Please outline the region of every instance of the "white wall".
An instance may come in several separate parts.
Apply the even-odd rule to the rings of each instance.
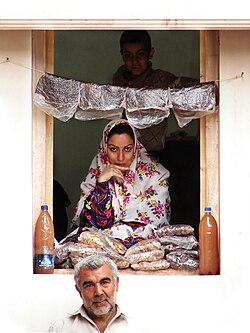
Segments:
[[[95,20],[108,18],[121,19],[167,19],[175,20],[180,19],[202,19],[206,18],[211,19],[232,19],[239,18],[246,19],[248,11],[248,0],[238,0],[237,3],[232,3],[229,7],[225,1],[211,0],[205,3],[198,0],[180,0],[175,2],[171,1],[154,0],[153,4],[148,2],[142,5],[140,1],[128,0],[121,5],[118,1],[114,0],[98,1],[88,1],[87,6],[84,1],[78,0],[72,0],[69,7],[68,1],[64,0],[60,1],[59,7],[57,1],[45,0],[38,4],[32,0],[24,0],[21,2],[16,2],[14,7],[11,1],[2,2],[1,7],[1,19],[37,19],[48,19],[52,20],[56,18],[61,19],[74,19],[79,20],[83,18]],[[112,10],[112,16],[110,13]]]
[[[221,82],[220,135],[220,145],[221,231],[221,248],[222,272],[221,276],[129,276],[121,275],[121,280],[118,301],[124,310],[144,320],[150,332],[233,332],[246,332],[249,325],[248,315],[250,294],[249,285],[249,270],[248,243],[250,235],[249,211],[250,185],[249,127],[250,123],[249,103],[250,69],[249,57],[250,51],[250,31],[229,31],[221,33],[220,79],[230,78],[244,70],[245,75],[242,79]],[[32,271],[32,236],[31,228],[32,224],[31,167],[32,159],[31,124],[32,118],[31,71],[10,63],[0,64],[0,104],[1,120],[0,125],[1,157],[1,222],[2,226],[1,241],[2,256],[1,265],[1,328],[6,326],[3,332],[32,332],[45,331],[53,320],[80,305],[80,300],[74,288],[73,279],[71,275],[33,276]],[[8,56],[13,62],[29,67],[31,66],[31,35],[29,31],[0,31],[0,63]]]

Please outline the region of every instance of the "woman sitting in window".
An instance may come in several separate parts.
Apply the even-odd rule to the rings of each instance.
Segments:
[[[99,229],[110,229],[110,234],[114,236],[130,243],[129,245],[139,239],[150,237],[153,229],[162,225],[169,224],[170,216],[170,198],[168,190],[168,185],[169,171],[160,164],[154,161],[147,153],[145,149],[137,140],[135,131],[129,124],[127,120],[121,119],[115,121],[111,121],[105,128],[103,132],[103,137],[96,156],[93,160],[90,167],[88,175],[81,185],[82,194],[77,206],[73,223],[81,227],[95,227]]]

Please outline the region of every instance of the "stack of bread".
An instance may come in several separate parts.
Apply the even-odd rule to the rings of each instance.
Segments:
[[[134,270],[150,271],[161,270],[165,270],[171,267],[172,269],[193,270],[197,269],[199,265],[199,257],[198,242],[194,235],[194,229],[188,225],[181,224],[177,225],[172,225],[164,226],[155,230],[153,238],[149,239],[144,239],[138,242],[127,249],[120,239],[112,237],[106,233],[94,228],[84,228],[79,236],[77,242],[69,241],[59,245],[56,249],[56,253],[55,260],[57,268],[72,268],[84,257],[94,254],[103,254],[111,258],[117,265],[119,269],[130,268]]]
[[[199,265],[199,244],[197,240],[194,235],[194,229],[191,225],[179,224],[177,225],[168,225],[161,228],[155,231],[156,238],[161,244],[165,252],[165,256],[166,260],[170,263],[170,267],[174,269],[185,269],[189,270],[198,269]]]

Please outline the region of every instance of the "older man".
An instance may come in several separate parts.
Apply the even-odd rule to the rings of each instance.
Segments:
[[[121,311],[119,307],[116,303],[116,294],[118,290],[119,283],[118,270],[114,262],[110,259],[102,255],[92,255],[85,258],[75,266],[74,275],[76,289],[82,299],[83,303],[80,309],[63,319],[56,322],[49,328],[49,332],[59,332],[78,333],[82,332],[95,333],[99,332],[104,333],[137,333],[141,332],[135,326]]]

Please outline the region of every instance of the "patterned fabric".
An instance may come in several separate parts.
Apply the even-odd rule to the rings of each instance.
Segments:
[[[75,223],[81,226],[93,226],[102,229],[110,228],[115,225],[125,224],[130,226],[134,232],[138,227],[142,232],[145,226],[150,225],[154,228],[165,224],[169,224],[170,218],[170,198],[168,190],[168,185],[169,171],[160,164],[151,159],[142,145],[137,141],[135,131],[134,132],[135,139],[134,158],[129,169],[124,176],[126,181],[114,179],[108,182],[99,183],[97,179],[106,166],[107,160],[107,138],[110,131],[113,127],[120,123],[128,123],[127,120],[121,119],[109,123],[105,128],[103,134],[103,138],[98,150],[98,153],[92,162],[87,176],[81,185],[82,195],[78,203],[75,217],[74,219]]]

